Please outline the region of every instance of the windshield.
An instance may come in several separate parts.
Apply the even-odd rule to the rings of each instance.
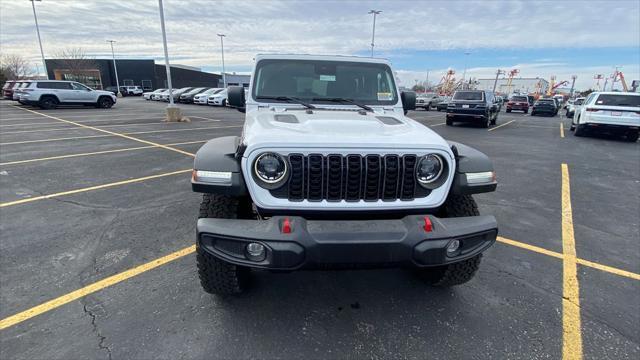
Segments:
[[[538,103],[541,104],[554,104],[555,106],[555,101],[553,100],[539,100]]]
[[[512,99],[512,101],[519,101],[526,102],[528,100],[527,97],[521,96],[514,96]]]
[[[621,106],[640,107],[640,96],[634,95],[627,95],[607,94],[599,95],[595,102],[595,105],[614,106]]]
[[[483,99],[483,92],[481,91],[459,91],[454,94],[453,100],[465,100],[478,101],[482,101]]]
[[[395,84],[391,70],[386,64],[374,63],[328,61],[312,60],[277,60],[262,60],[256,66],[255,77],[252,97],[257,100],[261,97],[284,97],[313,100],[313,102],[321,102],[325,99],[344,98],[367,104],[380,105],[389,105],[396,104],[398,100]],[[287,100],[269,99],[269,102],[278,102]]]

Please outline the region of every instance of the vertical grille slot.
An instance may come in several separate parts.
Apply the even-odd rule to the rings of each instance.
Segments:
[[[406,155],[402,157],[403,164],[402,185],[400,197],[403,200],[410,200],[414,198],[416,185],[415,175],[417,158],[415,155]]]
[[[384,168],[383,189],[382,196],[383,200],[395,200],[398,196],[398,191],[400,180],[400,163],[398,155],[388,155],[384,157]]]
[[[323,155],[313,154],[308,156],[308,166],[307,170],[308,174],[308,199],[311,201],[318,201],[322,200],[323,196],[323,182],[324,166]]]
[[[329,155],[327,158],[327,193],[326,198],[330,201],[338,201],[342,199],[343,193],[342,189],[343,187],[343,157],[340,155]]]
[[[360,192],[362,172],[362,165],[361,156],[357,155],[347,155],[347,164],[346,189],[345,200],[350,201],[356,201],[360,200]]]
[[[292,200],[297,200],[299,201],[304,199],[304,180],[305,180],[303,168],[304,168],[304,159],[303,155],[299,154],[290,154],[289,157],[289,164],[291,168],[291,175],[288,184],[288,189],[289,191],[288,198]]]
[[[376,155],[367,155],[365,158],[365,186],[364,199],[367,201],[376,201],[379,197],[380,191],[381,171],[380,156]]]

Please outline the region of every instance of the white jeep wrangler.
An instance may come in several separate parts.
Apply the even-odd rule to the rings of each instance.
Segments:
[[[212,139],[196,153],[192,181],[192,190],[204,193],[197,225],[197,258],[200,280],[205,291],[221,295],[240,293],[247,287],[251,268],[278,271],[374,267],[411,267],[431,285],[450,286],[470,281],[478,268],[482,252],[495,242],[498,229],[494,216],[480,216],[471,194],[494,191],[497,185],[491,161],[483,154],[465,145],[446,141],[428,128],[405,116],[406,112],[415,108],[415,93],[398,91],[391,67],[385,59],[353,57],[295,55],[258,55],[247,99],[243,87],[229,87],[228,103],[247,114],[242,135]]]

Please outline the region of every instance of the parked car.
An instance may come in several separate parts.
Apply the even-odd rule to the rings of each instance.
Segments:
[[[569,118],[573,118],[574,114],[579,111],[579,110],[585,99],[584,97],[579,97],[572,101],[569,101],[566,107],[566,117]]]
[[[6,99],[7,99],[11,100],[13,96],[13,89],[17,82],[13,80],[9,80],[7,81],[6,81],[2,88],[2,96]]]
[[[513,95],[507,103],[506,108],[506,112],[509,113],[515,110],[516,111],[523,111],[525,114],[528,113],[529,107],[528,97],[527,96],[519,95]]]
[[[449,101],[451,101],[451,97],[449,96],[444,96],[440,98],[440,102],[436,105],[436,110],[441,111],[447,111],[447,106],[449,106]]]
[[[498,227],[494,216],[480,216],[472,194],[495,191],[497,185],[492,161],[481,152],[463,144],[447,141],[427,127],[405,116],[403,112],[415,109],[415,93],[397,90],[390,63],[383,59],[334,56],[291,55],[259,55],[255,57],[252,91],[246,100],[243,87],[233,86],[227,90],[229,105],[246,113],[241,136],[217,137],[204,144],[195,155],[191,189],[203,194],[196,230],[197,271],[204,291],[222,296],[242,293],[249,287],[252,270],[292,271],[296,270],[387,267],[410,267],[429,285],[444,287],[459,285],[471,280],[479,267],[482,253],[495,243]],[[325,85],[314,87],[313,94],[295,86],[296,81],[310,84],[315,81]]]
[[[140,86],[126,86],[125,85],[124,90],[126,93],[126,95],[133,96],[138,96],[142,95],[144,91],[143,90]]]
[[[593,92],[584,101],[579,110],[574,116],[572,123],[571,130],[575,130],[575,136],[583,136],[592,131],[607,132],[625,136],[628,141],[633,142],[638,140],[640,128],[640,93],[618,92]]]
[[[106,91],[108,91],[115,95],[117,95],[118,89],[118,87],[116,86],[108,86],[103,89]],[[123,97],[125,97],[129,95],[125,86],[120,86],[120,92]]]
[[[95,90],[77,82],[69,81],[47,80],[38,80],[36,81],[31,81],[28,86],[21,89],[20,102],[25,104],[37,106],[43,109],[53,109],[60,105],[92,105],[99,108],[111,108],[116,102],[117,98],[112,92],[101,90]]]
[[[211,88],[194,96],[193,101],[194,104],[203,105],[207,105],[209,96],[215,94],[224,90],[223,88]]]
[[[535,104],[536,98],[534,95],[526,95],[528,100],[529,106],[530,107],[531,107]]]
[[[191,90],[180,95],[178,99],[178,102],[187,103],[193,103],[194,97],[194,96],[203,92],[211,88],[204,87],[200,87],[198,88],[194,88]]]
[[[531,116],[534,116],[542,114],[546,114],[551,116],[555,116],[558,111],[557,105],[555,100],[551,98],[544,98],[537,100],[533,107],[532,106]]]
[[[223,89],[222,91],[216,93],[209,96],[208,99],[207,103],[208,105],[219,106],[226,106],[227,102],[227,89]]]
[[[416,100],[416,108],[421,108],[428,111],[432,108],[436,107],[441,100],[441,98],[438,94],[434,93],[423,93],[417,95]]]
[[[15,84],[13,88],[12,99],[12,100],[20,102],[20,96],[22,93],[24,88],[25,88],[31,83],[30,79],[25,81],[20,81]]]
[[[164,95],[167,95],[167,99],[168,99],[168,95],[169,89],[163,89],[163,90],[156,93],[152,93],[150,97],[151,100],[158,101],[162,101]]]
[[[180,95],[193,89],[193,87],[185,87],[183,88],[173,89],[171,96],[173,97],[173,101],[176,102],[179,98]],[[168,92],[162,94],[161,99],[162,101],[169,102],[169,92],[167,91]]]
[[[493,92],[485,90],[461,90],[454,93],[452,100],[447,106],[446,125],[451,127],[456,121],[476,123],[481,125],[487,129],[490,125],[495,125],[498,119],[499,109],[494,96]]]
[[[145,100],[152,100],[152,96],[155,94],[158,94],[167,89],[162,88],[149,92],[144,92],[142,95]]]

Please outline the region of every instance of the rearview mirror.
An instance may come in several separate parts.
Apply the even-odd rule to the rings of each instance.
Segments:
[[[405,91],[401,92],[401,99],[405,115],[409,110],[415,110],[416,100],[416,93],[412,91]]]
[[[245,108],[245,98],[244,87],[240,86],[229,86],[227,92],[227,97],[229,105],[238,109],[239,111],[244,112]]]

